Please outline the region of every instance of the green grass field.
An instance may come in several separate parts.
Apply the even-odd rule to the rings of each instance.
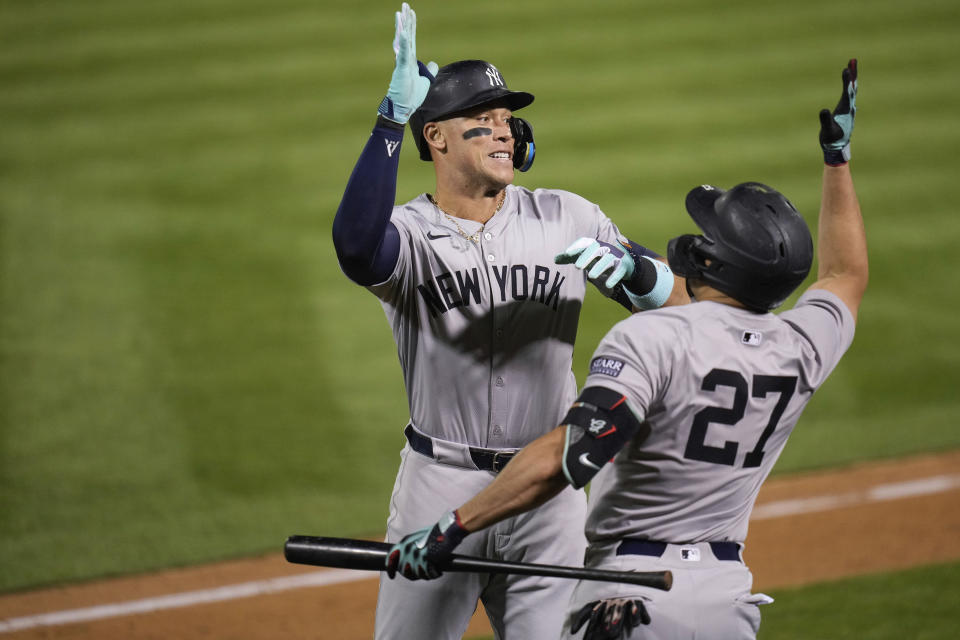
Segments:
[[[937,566],[923,567],[896,573],[871,575],[799,588],[772,592],[777,602],[762,609],[761,637],[765,640],[899,640],[905,638],[916,640],[949,640],[956,637],[957,627],[956,595],[960,590],[960,564],[954,563]]]
[[[382,532],[407,413],[395,348],[378,302],[339,273],[330,238],[331,219],[392,73],[393,16],[400,2],[205,0],[134,3],[115,0],[0,2],[0,591],[278,550],[288,534],[376,535]],[[537,101],[524,112],[537,132],[538,163],[520,184],[570,189],[598,202],[629,236],[662,250],[670,237],[693,230],[681,204],[687,189],[705,182],[726,186],[749,179],[770,183],[788,194],[812,224],[817,218],[821,164],[816,113],[839,98],[841,69],[851,55],[860,58],[861,80],[853,167],[870,238],[872,277],[854,347],[806,413],[776,471],[807,469],[960,446],[958,300],[953,283],[960,229],[952,192],[960,167],[958,8],[952,1],[759,2],[534,0],[510,5],[462,4],[418,1],[420,57],[441,62],[478,56],[497,63],[512,88],[536,93]],[[585,308],[574,365],[580,378],[594,345],[623,311],[592,293]],[[418,161],[409,135],[402,152],[398,201],[432,189],[432,167]]]

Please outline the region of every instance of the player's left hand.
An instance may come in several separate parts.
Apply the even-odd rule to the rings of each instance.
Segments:
[[[456,511],[449,511],[433,527],[426,527],[406,536],[391,548],[387,555],[385,569],[392,580],[398,572],[410,580],[425,579],[435,579],[442,575],[442,567],[462,540],[469,533],[463,526]]]
[[[587,277],[594,280],[599,278],[605,273],[610,272],[604,284],[605,288],[612,289],[623,280],[629,280],[635,270],[635,264],[631,255],[620,247],[614,246],[589,237],[581,237],[555,257],[555,264],[568,264],[573,263],[576,268],[583,270],[589,269]]]
[[[396,29],[393,47],[395,54],[395,67],[387,93],[378,110],[382,116],[401,125],[405,124],[422,103],[439,68],[437,64],[432,61],[425,65],[416,59],[416,14],[405,1],[401,10],[395,14],[395,25]]]
[[[587,622],[587,626],[582,640],[621,640],[629,637],[632,629],[642,624],[649,625],[651,620],[642,600],[620,598],[595,601],[588,603],[575,615],[571,625],[571,633],[575,633]]]
[[[856,111],[856,98],[858,86],[857,75],[857,59],[851,59],[842,73],[843,92],[837,106],[832,113],[827,109],[822,109],[819,115],[821,126],[819,140],[824,153],[825,162],[830,165],[835,166],[844,164],[850,160],[850,144]]]

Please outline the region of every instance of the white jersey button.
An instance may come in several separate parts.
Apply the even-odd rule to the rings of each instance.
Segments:
[[[498,376],[496,379],[496,386],[500,387],[504,387],[504,382],[502,377]]]
[[[492,240],[493,236],[493,234],[489,232],[488,232],[484,234],[484,238],[487,240]]]
[[[492,254],[488,254],[487,257],[486,256],[488,262],[492,262],[495,260],[495,256]]]

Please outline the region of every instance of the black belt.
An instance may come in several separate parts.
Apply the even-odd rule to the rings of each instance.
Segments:
[[[629,538],[624,538],[617,549],[616,555],[639,555],[661,557],[669,543],[663,542]],[[740,545],[735,542],[725,541],[721,542],[708,542],[716,559],[723,561],[733,561],[742,562],[740,555]]]
[[[502,451],[470,447],[469,451],[472,459],[479,469],[499,473],[516,454],[514,451]]]
[[[470,456],[478,469],[499,473],[518,452],[469,447]],[[404,433],[412,449],[417,452],[428,457],[434,458],[432,439],[416,431],[412,425],[408,424]]]

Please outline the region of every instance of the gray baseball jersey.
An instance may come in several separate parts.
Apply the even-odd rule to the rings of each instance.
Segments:
[[[716,541],[744,541],[756,494],[781,452],[805,405],[853,341],[854,318],[839,298],[824,290],[809,290],[793,308],[780,314],[759,314],[713,302],[701,302],[637,314],[617,324],[597,347],[585,386],[603,386],[624,394],[632,411],[651,426],[651,433],[643,443],[631,442],[593,480],[586,534],[590,543],[631,537],[678,543]]]
[[[576,381],[571,369],[573,348],[586,282],[584,272],[571,265],[554,265],[554,257],[579,237],[588,236],[613,244],[619,231],[597,205],[566,191],[508,186],[502,207],[485,225],[476,243],[459,233],[457,224],[471,236],[480,229],[479,223],[458,219],[456,224],[441,213],[424,194],[394,209],[391,220],[402,238],[398,264],[385,282],[368,287],[381,301],[397,345],[413,424],[424,434],[450,442],[490,448],[519,448],[555,427],[576,395]]]

